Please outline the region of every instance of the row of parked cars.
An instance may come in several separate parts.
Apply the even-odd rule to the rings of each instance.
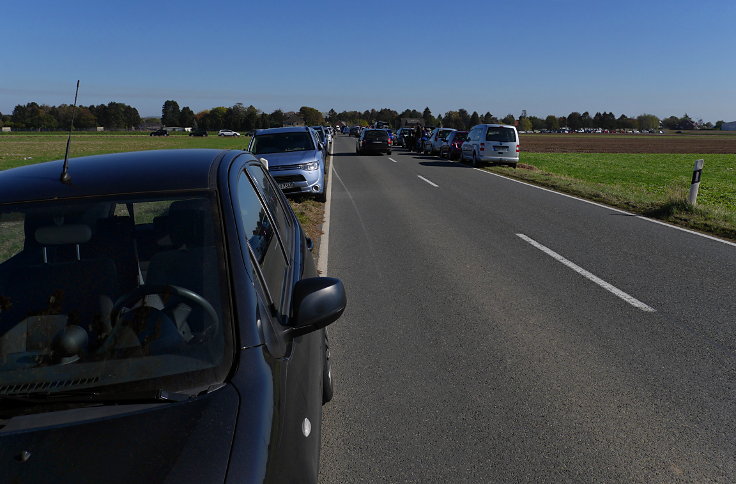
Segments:
[[[483,163],[493,163],[506,164],[515,167],[519,160],[520,146],[518,132],[515,126],[496,124],[480,124],[472,127],[469,131],[456,130],[449,128],[435,128],[430,131],[402,128],[397,133],[398,142],[402,145],[419,153],[438,156],[452,160],[468,161],[473,166],[478,166]]]

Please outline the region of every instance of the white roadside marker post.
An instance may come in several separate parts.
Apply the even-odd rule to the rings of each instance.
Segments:
[[[689,204],[693,206],[697,205],[697,198],[700,182],[704,162],[703,158],[695,161],[693,174],[688,200]]]

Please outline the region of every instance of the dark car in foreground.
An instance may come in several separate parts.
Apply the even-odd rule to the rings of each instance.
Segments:
[[[356,143],[356,151],[358,154],[375,153],[384,153],[391,154],[391,148],[392,144],[388,132],[384,129],[364,129]]]
[[[347,302],[341,281],[317,276],[308,240],[275,181],[251,153],[232,150],[164,150],[94,156],[69,160],[69,182],[61,183],[62,161],[49,162],[0,172],[0,463],[2,482],[316,482],[318,474],[322,404],[331,398],[332,388],[325,326],[339,318]]]

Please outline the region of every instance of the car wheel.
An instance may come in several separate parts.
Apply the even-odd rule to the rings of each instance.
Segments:
[[[320,203],[326,203],[327,198],[326,195],[326,191],[324,188],[322,192],[315,195],[315,200]]]
[[[389,148],[386,153],[389,155],[393,154],[392,153],[392,152]]]
[[[323,370],[322,379],[322,401],[323,405],[332,400],[334,391],[334,385],[331,373],[331,369],[328,334],[325,328],[324,335],[324,345],[325,349]]]

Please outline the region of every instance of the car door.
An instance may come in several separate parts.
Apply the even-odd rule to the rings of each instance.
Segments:
[[[303,257],[303,236],[285,198],[271,177],[256,160],[245,165],[235,178],[234,201],[240,241],[244,246],[243,254],[250,259],[256,273],[254,285],[260,301],[259,308],[263,338],[272,359],[275,423],[270,441],[290,465],[269,464],[269,475],[278,481],[312,480],[317,478],[321,434],[322,370],[324,354],[324,330],[292,338],[285,336],[284,330],[288,328],[292,316],[291,303],[294,284],[305,275],[310,276],[309,264]]]

